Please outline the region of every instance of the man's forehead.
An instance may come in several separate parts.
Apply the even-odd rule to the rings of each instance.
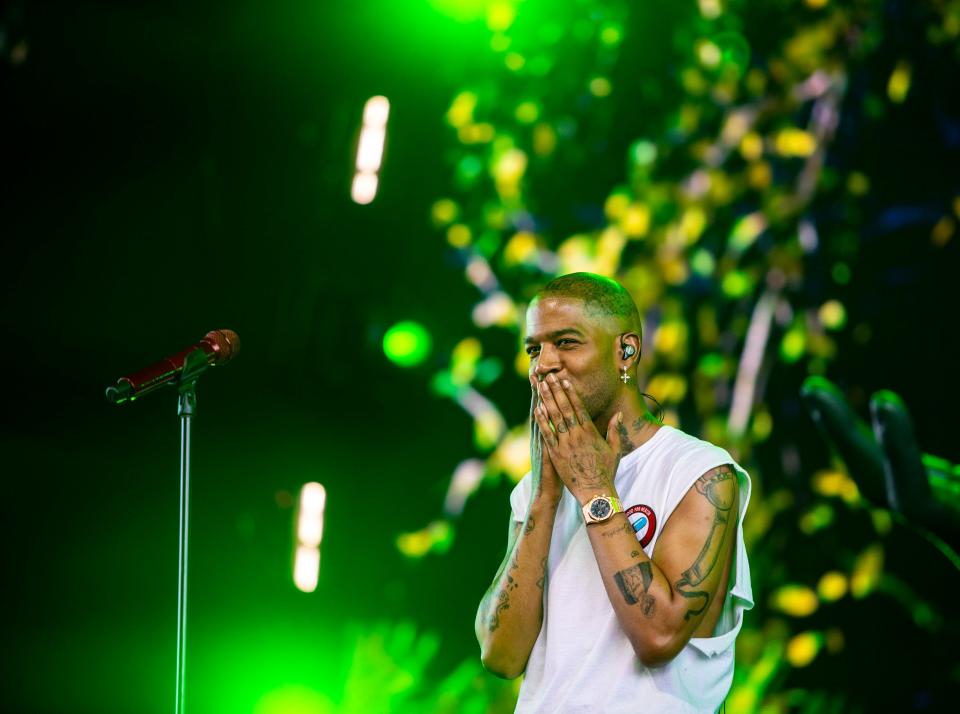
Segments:
[[[533,337],[545,333],[554,333],[558,331],[576,331],[583,334],[599,331],[608,331],[611,316],[591,314],[584,301],[578,298],[552,297],[543,297],[535,300],[526,311],[526,336]]]

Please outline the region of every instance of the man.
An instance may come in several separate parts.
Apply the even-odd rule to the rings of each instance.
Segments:
[[[514,678],[524,673],[517,712],[715,712],[724,700],[732,681],[734,640],[741,626],[743,611],[753,604],[741,523],[751,491],[749,477],[724,450],[663,425],[648,412],[635,380],[642,346],[639,314],[628,292],[615,281],[587,272],[553,279],[536,295],[527,312],[526,349],[530,355],[532,468],[511,493],[512,517],[506,555],[477,612],[476,629],[484,666],[499,677]]]

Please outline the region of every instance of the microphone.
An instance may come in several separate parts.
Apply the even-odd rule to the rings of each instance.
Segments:
[[[234,331],[225,329],[209,331],[201,341],[171,356],[165,358],[137,372],[119,378],[116,384],[106,388],[106,399],[116,404],[132,401],[163,387],[177,384],[185,373],[190,377],[197,376],[208,367],[225,364],[239,352],[240,342],[238,335]]]

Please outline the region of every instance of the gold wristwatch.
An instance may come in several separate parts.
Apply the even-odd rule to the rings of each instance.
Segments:
[[[615,496],[602,495],[598,495],[582,506],[582,511],[585,523],[587,524],[604,522],[610,518],[616,513],[624,512],[619,500]]]

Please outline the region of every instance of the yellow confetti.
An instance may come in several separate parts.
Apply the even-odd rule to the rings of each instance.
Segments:
[[[912,68],[910,63],[904,60],[900,60],[889,77],[887,88],[888,98],[895,103],[903,103],[905,100],[910,89],[912,78]]]
[[[702,40],[697,43],[696,50],[697,56],[702,65],[710,69],[714,69],[719,65],[721,58],[720,48],[714,43],[708,40]]]
[[[707,218],[706,214],[702,208],[698,206],[691,206],[685,210],[681,218],[680,229],[686,239],[688,245],[697,242],[705,229],[707,222]]]
[[[452,543],[453,535],[453,529],[449,521],[441,520],[432,522],[425,528],[415,532],[399,534],[396,540],[396,545],[402,554],[410,558],[420,558],[432,551],[445,552]]]
[[[869,178],[864,173],[857,171],[852,171],[847,178],[847,188],[851,194],[858,196],[862,196],[869,192],[870,186]]]
[[[774,144],[778,155],[789,157],[806,157],[811,155],[816,150],[817,146],[816,139],[809,132],[796,128],[786,128],[777,133]]]
[[[537,240],[535,234],[525,231],[521,231],[514,235],[508,242],[504,250],[504,259],[507,264],[514,265],[522,263],[526,261],[537,252]]]
[[[439,227],[447,225],[454,221],[459,213],[459,207],[454,201],[445,198],[435,201],[431,208],[431,217],[434,224]]]
[[[760,158],[763,152],[763,141],[759,134],[755,132],[749,132],[743,136],[740,142],[739,150],[743,158],[747,161],[754,161]]]
[[[614,192],[606,199],[604,207],[605,214],[610,221],[621,219],[630,204],[630,196],[623,192]]]
[[[468,246],[472,240],[472,236],[469,227],[463,224],[454,224],[449,227],[446,235],[447,241],[452,247],[462,248]]]
[[[683,375],[671,373],[662,373],[652,377],[647,384],[648,391],[659,400],[663,404],[681,402],[685,396],[687,389],[687,380]]]
[[[773,425],[772,415],[765,409],[759,411],[754,415],[751,430],[755,440],[758,442],[762,442],[771,434]]]
[[[473,116],[478,100],[476,93],[465,91],[457,95],[454,99],[447,113],[446,118],[448,123],[455,128],[460,128],[467,125],[473,121]]]
[[[639,203],[633,203],[626,208],[622,215],[620,222],[620,227],[624,234],[631,238],[639,238],[645,236],[649,230],[650,224],[650,213],[649,209],[645,204]]]
[[[468,123],[458,129],[458,137],[461,142],[465,144],[475,144],[488,143],[493,140],[495,133],[494,126],[488,123]]]
[[[830,300],[823,304],[818,312],[818,316],[821,323],[828,329],[833,330],[837,330],[842,328],[846,322],[846,312],[843,304],[836,300]]]
[[[845,472],[825,470],[815,473],[811,480],[811,486],[814,491],[822,495],[830,497],[840,497],[849,502],[857,501],[859,493],[855,483]]]
[[[817,591],[821,599],[828,602],[832,602],[840,599],[847,593],[848,587],[848,579],[844,573],[837,571],[830,571],[821,576],[817,586]]]
[[[609,79],[602,77],[594,77],[589,84],[590,93],[597,97],[601,98],[609,96],[612,90],[612,85]]]
[[[776,609],[795,617],[802,617],[809,616],[817,610],[819,603],[816,593],[808,587],[797,584],[790,584],[779,587],[771,596],[771,606]]]
[[[931,241],[938,247],[943,247],[948,243],[954,234],[956,228],[956,224],[952,217],[948,216],[944,216],[936,223],[931,233]]]
[[[533,139],[534,152],[539,156],[547,156],[551,154],[556,147],[557,139],[556,133],[550,125],[545,123],[540,123],[534,128]]]
[[[787,645],[786,652],[786,656],[791,665],[797,668],[805,667],[813,661],[821,648],[823,642],[823,638],[821,634],[816,632],[805,632],[797,635],[790,639]]]
[[[487,27],[491,30],[497,32],[501,32],[508,29],[514,22],[516,15],[516,9],[512,2],[501,0],[490,4],[487,10]]]
[[[665,354],[675,352],[685,344],[687,335],[687,325],[679,321],[672,321],[661,324],[654,335],[654,347],[656,351]]]
[[[861,599],[867,596],[876,588],[883,571],[884,553],[882,545],[878,543],[870,546],[859,555],[855,563],[850,579],[850,591],[854,598]]]
[[[518,482],[530,469],[530,448],[529,433],[526,426],[514,428],[505,436],[497,447],[494,457],[495,462],[508,476],[514,482]]]

